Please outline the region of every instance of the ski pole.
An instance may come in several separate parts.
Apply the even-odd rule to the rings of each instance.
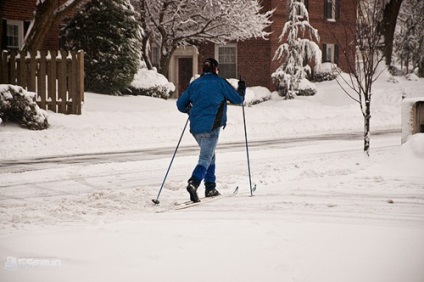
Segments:
[[[160,188],[156,199],[152,199],[153,203],[157,205],[160,203],[159,198],[165,182],[171,167],[176,154],[182,139],[187,126],[189,121],[189,117],[188,117],[183,130],[181,134],[180,138],[178,142],[173,155],[166,173],[161,186]]]
[[[249,151],[248,146],[247,131],[245,113],[244,104],[245,102],[242,103],[243,121],[244,125],[245,141],[246,151],[247,157],[248,173],[249,177],[249,181],[251,196],[253,196],[253,193],[256,189],[256,184],[255,187],[252,187],[251,175],[250,164]],[[240,75],[240,79],[241,81],[241,77]]]

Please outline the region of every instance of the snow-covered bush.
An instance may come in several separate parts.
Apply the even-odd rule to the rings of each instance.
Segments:
[[[248,87],[246,90],[245,101],[245,105],[250,106],[261,103],[266,101],[271,100],[272,96],[271,92],[266,88],[261,86],[255,86],[253,87]],[[234,89],[237,89],[239,80],[235,79],[227,79],[227,80],[231,85]]]
[[[245,101],[245,105],[250,106],[264,102],[272,99],[272,95],[270,91],[267,88],[259,86],[254,86],[256,87],[248,87],[246,91]]]
[[[300,81],[297,92],[296,94],[299,96],[312,96],[316,94],[317,90],[314,84],[307,79],[305,78]]]
[[[334,80],[341,71],[336,64],[331,63],[327,62],[328,63],[323,63],[319,64],[314,67],[314,72],[313,81],[319,82],[326,81]]]
[[[156,72],[156,70],[150,70],[143,68],[138,70],[129,88],[129,93],[133,95],[139,95],[155,97],[166,99],[170,97],[175,90],[174,84],[168,81],[165,76]]]
[[[306,78],[301,78],[298,82],[294,82],[291,78],[291,75],[287,74],[283,72],[276,72],[272,75],[279,75],[279,83],[277,86],[277,91],[280,97],[286,97],[290,88],[291,90],[292,99],[296,96],[310,96],[315,95],[317,91],[315,85]],[[295,85],[291,85],[291,83],[295,83]]]
[[[418,81],[419,79],[419,78],[416,74],[412,73],[408,74],[405,76],[407,80],[412,81]]]
[[[21,87],[12,85],[0,85],[0,120],[7,121],[13,121],[19,123],[23,127],[33,130],[40,130],[47,129],[49,125],[47,112],[39,108],[35,100],[35,93],[31,92],[28,92]]]
[[[141,52],[140,54],[141,46],[141,31],[135,16],[136,14],[129,0],[93,0],[84,4],[81,11],[76,14],[68,23],[66,27],[62,29],[61,36],[66,42],[66,47],[75,50],[83,49],[85,52],[84,60],[85,68],[85,88],[89,91],[107,94],[118,95],[128,87],[138,69]]]

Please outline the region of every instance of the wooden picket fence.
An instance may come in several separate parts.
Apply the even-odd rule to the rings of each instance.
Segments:
[[[40,51],[32,53],[13,51],[3,51],[0,63],[0,84],[11,84],[20,86],[29,91],[36,93],[37,103],[40,108],[58,113],[71,114],[81,114],[81,107],[84,100],[84,51],[61,51]]]

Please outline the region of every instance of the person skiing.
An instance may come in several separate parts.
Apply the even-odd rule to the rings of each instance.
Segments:
[[[223,78],[218,75],[218,62],[213,58],[207,58],[202,65],[202,73],[200,77],[192,82],[177,101],[177,107],[180,112],[189,114],[190,126],[190,131],[200,148],[199,159],[188,181],[187,190],[190,195],[190,200],[194,202],[201,202],[196,191],[203,179],[204,180],[205,190],[205,197],[210,197],[219,196],[220,194],[216,188],[215,163],[215,150],[217,145],[221,127],[225,128],[227,119],[226,113],[227,109],[227,101],[236,104],[242,104],[244,100],[246,85],[245,81],[239,80],[237,91]]]

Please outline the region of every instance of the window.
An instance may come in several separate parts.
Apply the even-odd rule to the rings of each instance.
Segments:
[[[18,49],[22,47],[23,39],[23,23],[24,22],[20,21],[7,20],[6,28],[7,46],[5,46],[9,49]]]
[[[298,14],[299,18],[303,18],[305,15],[303,10],[298,7],[297,8],[297,16]],[[308,11],[308,0],[297,0],[295,1],[303,3],[307,11]]]
[[[322,53],[322,61],[325,62],[329,62],[337,64],[338,62],[338,46],[334,44],[323,44]]]
[[[215,52],[216,52],[215,58],[216,57],[219,63],[219,73],[221,77],[226,78],[237,78],[237,45],[235,44],[226,44],[228,45],[220,46],[216,46]]]
[[[334,21],[337,19],[338,15],[338,0],[324,0],[324,18],[329,21]]]

